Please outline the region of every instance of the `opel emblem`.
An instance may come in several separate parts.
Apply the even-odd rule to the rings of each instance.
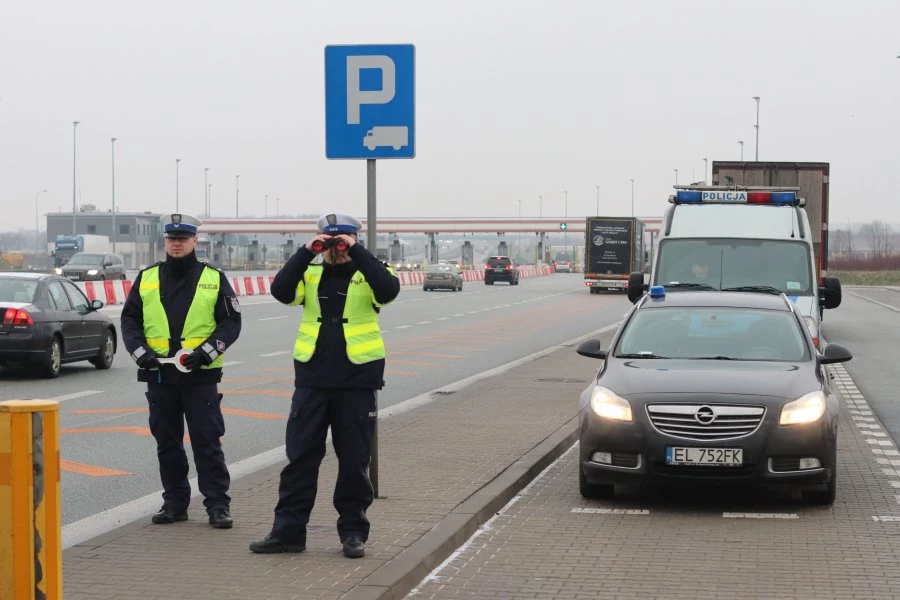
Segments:
[[[717,416],[715,412],[711,407],[707,406],[702,406],[698,408],[694,415],[695,420],[702,425],[708,425],[714,422]]]

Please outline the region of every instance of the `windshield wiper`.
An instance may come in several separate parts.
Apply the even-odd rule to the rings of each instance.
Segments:
[[[668,289],[675,288],[691,289],[704,290],[714,290],[717,289],[707,284],[687,282],[672,282],[674,283],[664,284],[664,287]]]
[[[722,288],[722,291],[732,291],[755,292],[767,293],[777,295],[781,295],[783,292],[779,289],[771,286],[757,285],[749,285],[747,286],[741,286]]]
[[[614,356],[617,358],[624,358],[647,359],[669,359],[669,357],[657,355],[651,352],[640,352],[638,353],[628,353],[618,354]]]
[[[716,355],[714,356],[688,357],[688,360],[741,360],[741,359],[723,355]]]

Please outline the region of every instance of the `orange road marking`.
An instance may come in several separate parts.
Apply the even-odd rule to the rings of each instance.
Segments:
[[[92,433],[109,432],[123,432],[146,436],[151,436],[150,430],[147,428],[132,426],[122,426],[118,427],[108,427],[86,428],[77,428],[61,429],[60,434]]]
[[[269,390],[220,390],[220,393],[228,395],[272,395],[289,397],[293,397],[293,391]]]
[[[286,381],[292,381],[295,379],[292,377],[275,377],[271,378],[227,378],[220,380],[224,383],[253,382],[263,382]]]
[[[434,363],[423,362],[413,361],[407,361],[401,360],[389,359],[386,361],[390,364],[420,365],[421,366],[431,366],[436,367],[441,365]]]
[[[415,372],[404,371],[392,370],[387,369],[383,372],[386,374],[397,375],[417,375],[417,373]]]
[[[409,355],[422,356],[444,358],[464,358],[464,356],[460,355],[445,354],[433,353],[410,351],[391,352],[388,356],[399,355]]]
[[[69,411],[74,414],[99,414],[122,413],[137,413],[148,412],[148,408],[117,408],[113,409],[77,409]]]
[[[287,416],[268,413],[257,412],[228,408],[222,408],[222,412],[225,414],[271,420],[282,420],[287,419]]]
[[[132,475],[134,473],[101,467],[60,459],[60,467],[62,471],[95,477],[104,477],[115,476]]]

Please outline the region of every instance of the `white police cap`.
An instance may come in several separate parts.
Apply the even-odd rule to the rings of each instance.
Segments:
[[[356,218],[350,215],[339,213],[333,213],[321,216],[317,222],[317,228],[320,233],[333,234],[356,234],[362,227],[362,223]]]
[[[161,221],[163,225],[164,233],[164,237],[171,238],[189,238],[195,236],[198,228],[203,222],[190,215],[182,213],[174,213],[161,216]]]

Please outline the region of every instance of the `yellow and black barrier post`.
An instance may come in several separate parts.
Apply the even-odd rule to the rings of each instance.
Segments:
[[[11,400],[0,403],[0,600],[62,600],[62,560],[59,425],[58,402],[39,400]]]

